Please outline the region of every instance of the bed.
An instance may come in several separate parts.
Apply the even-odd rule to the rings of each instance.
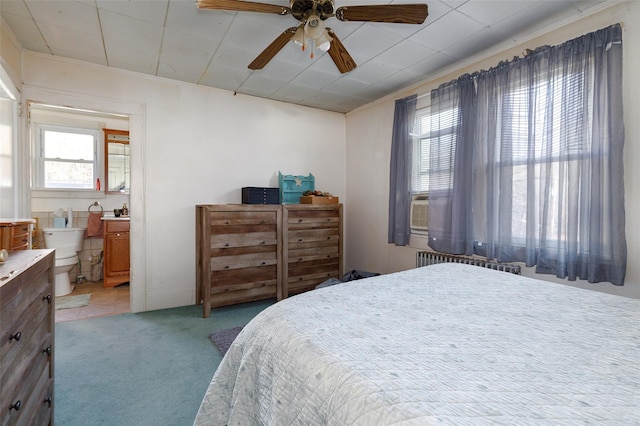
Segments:
[[[457,424],[581,424],[640,425],[640,301],[533,279],[470,265],[439,264],[319,289],[278,302],[259,314],[242,330],[216,370],[195,420],[196,425],[400,425]]]

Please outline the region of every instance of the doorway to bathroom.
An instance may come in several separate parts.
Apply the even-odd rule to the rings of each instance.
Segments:
[[[110,190],[109,177],[117,176],[109,165],[109,149],[105,129],[128,134],[130,125],[130,115],[31,102],[26,104],[29,110],[28,134],[31,146],[30,166],[32,183],[30,193],[31,215],[36,221],[36,227],[33,237],[33,247],[48,248],[44,237],[45,231],[51,228],[72,226],[84,230],[85,238],[77,254],[78,262],[68,273],[71,284],[71,293],[56,296],[61,302],[56,312],[56,322],[73,320],[131,312],[131,298],[133,285],[131,278],[116,285],[105,285],[105,255],[105,244],[112,236],[106,234],[108,220],[114,219],[114,211],[130,205],[131,193],[128,185],[121,185],[122,190]],[[120,257],[124,254],[130,264],[129,247],[129,218],[118,218],[119,227],[124,226],[126,220],[127,232],[119,232],[117,253]],[[130,183],[130,159],[124,159],[123,155],[129,153],[127,140],[127,151],[118,152],[117,162],[112,158],[111,164],[127,164],[128,170],[118,170],[118,176]],[[126,235],[126,247],[122,244]]]

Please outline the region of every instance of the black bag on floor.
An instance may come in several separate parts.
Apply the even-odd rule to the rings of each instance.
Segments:
[[[353,270],[343,275],[341,279],[331,278],[323,282],[315,287],[317,289],[335,285],[340,284],[346,282],[367,278],[380,275],[379,273],[375,273],[355,270]]]
[[[379,273],[375,273],[356,270],[353,270],[349,272],[345,274],[344,274],[340,280],[341,282],[345,282],[367,278],[380,275]]]

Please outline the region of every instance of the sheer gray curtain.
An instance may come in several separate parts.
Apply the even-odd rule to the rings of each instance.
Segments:
[[[411,184],[411,167],[412,139],[411,132],[414,127],[417,99],[417,94],[402,99],[396,100],[392,136],[390,172],[389,214],[388,233],[388,242],[400,246],[408,245],[410,237],[410,222]]]
[[[433,190],[442,196],[432,205],[433,196],[430,188],[430,244],[434,249],[456,253],[477,254],[502,261],[523,261],[528,266],[536,265],[536,272],[553,274],[563,278],[623,284],[626,270],[626,253],[623,170],[624,129],[622,119],[622,53],[621,26],[615,25],[553,47],[541,47],[524,58],[515,59],[473,76],[464,76],[432,92],[432,115],[434,106],[455,115],[457,124],[452,136],[445,137],[443,142],[432,145],[432,158],[450,158],[451,162],[445,167],[451,183],[445,192],[441,186]],[[452,216],[450,225],[440,217]],[[431,217],[440,221],[432,228]]]

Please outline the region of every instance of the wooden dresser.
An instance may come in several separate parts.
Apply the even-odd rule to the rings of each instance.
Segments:
[[[283,246],[283,254],[284,270],[282,284],[282,298],[306,291],[312,290],[319,284],[330,278],[335,278],[339,279],[342,275],[343,256],[342,243],[342,204],[323,204],[319,205],[301,204],[289,204],[283,206],[283,232],[285,236]]]
[[[203,304],[203,316],[208,317],[212,307],[222,306],[272,298],[282,299],[294,294],[312,289],[329,278],[339,278],[342,274],[343,255],[342,242],[342,204],[316,205],[269,205],[232,204],[226,205],[196,205],[196,301]]]
[[[104,288],[110,288],[130,281],[130,221],[126,219],[108,219],[104,220],[103,233],[104,271],[103,284]]]
[[[0,425],[45,425],[53,423],[54,357],[54,250],[23,250],[10,252],[8,261],[0,264],[0,416]]]
[[[0,249],[5,249],[9,251],[18,250],[25,250],[31,248],[31,228],[35,221],[34,219],[0,219]]]
[[[196,241],[197,247],[196,300],[204,304],[204,317],[208,317],[211,307],[216,307],[252,301],[279,297],[279,284],[281,280],[281,265],[280,256],[282,244],[281,235],[281,209],[279,205],[198,205],[196,209]]]

